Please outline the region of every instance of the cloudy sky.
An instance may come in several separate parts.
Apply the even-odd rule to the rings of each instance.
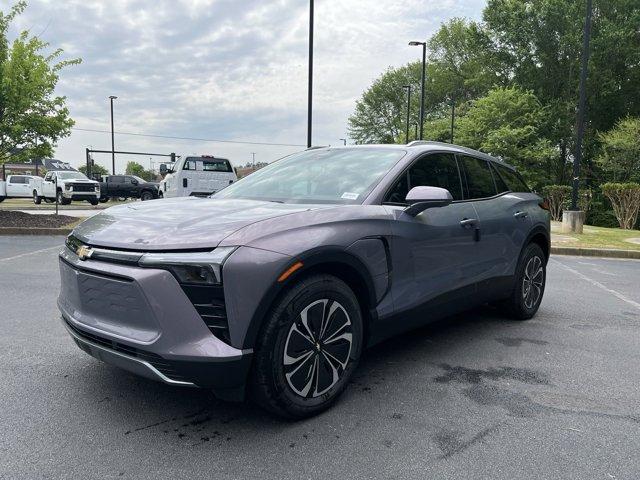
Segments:
[[[80,130],[110,130],[108,96],[115,95],[116,132],[184,137],[200,139],[294,144],[281,146],[169,139],[116,134],[116,149],[125,150],[225,156],[238,166],[247,162],[255,151],[257,161],[270,161],[300,149],[306,142],[306,110],[308,35],[308,0],[30,0],[28,9],[15,24],[12,35],[25,28],[64,51],[67,58],[80,57],[83,63],[64,70],[58,92],[66,96],[76,127],[70,137],[60,142],[55,156],[78,166],[84,161],[84,148],[110,149],[110,134]],[[346,134],[347,119],[357,99],[378,75],[389,66],[397,66],[420,57],[420,48],[406,46],[410,39],[426,39],[447,19],[458,16],[479,19],[485,0],[315,0],[314,145],[339,144]],[[106,166],[111,160],[105,155],[96,157],[96,161]],[[124,169],[127,157],[117,158],[117,169]],[[0,0],[0,5],[5,11],[13,1]],[[136,158],[148,168],[149,157]]]

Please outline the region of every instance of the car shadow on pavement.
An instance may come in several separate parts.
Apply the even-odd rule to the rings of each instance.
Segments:
[[[82,399],[85,414],[93,417],[106,418],[111,429],[120,429],[123,435],[130,438],[151,433],[156,441],[164,436],[171,443],[178,440],[192,446],[214,442],[218,445],[235,441],[250,441],[257,430],[284,431],[302,424],[304,428],[332,419],[344,409],[350,414],[364,415],[377,394],[376,389],[387,378],[394,378],[394,383],[405,375],[410,375],[417,365],[427,365],[438,374],[440,365],[454,344],[461,342],[472,344],[497,331],[504,333],[509,324],[496,316],[495,312],[486,307],[464,313],[390,339],[365,351],[359,367],[342,397],[333,408],[318,417],[300,422],[290,422],[276,418],[249,402],[235,403],[218,400],[206,389],[174,387],[142,378],[99,362],[91,362],[91,368],[84,369],[74,381]],[[394,404],[387,388],[384,400],[387,404]],[[404,386],[395,392],[392,385],[391,395],[402,396]]]

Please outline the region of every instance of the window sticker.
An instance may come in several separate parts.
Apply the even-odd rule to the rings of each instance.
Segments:
[[[355,200],[358,198],[359,194],[350,192],[344,192],[341,197],[342,199]]]

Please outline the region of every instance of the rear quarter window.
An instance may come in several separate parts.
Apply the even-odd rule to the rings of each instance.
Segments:
[[[494,166],[506,184],[510,191],[517,192],[529,192],[531,191],[526,184],[520,175],[515,171],[511,169],[501,165],[494,165]]]

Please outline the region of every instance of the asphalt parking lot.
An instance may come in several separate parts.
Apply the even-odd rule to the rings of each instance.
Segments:
[[[455,319],[396,338],[368,351],[349,390],[332,410],[314,419],[293,423],[276,420],[250,404],[231,404],[218,401],[206,391],[171,387],[136,377],[92,359],[75,346],[60,323],[55,303],[59,282],[56,256],[63,237],[0,237],[0,479],[79,478],[158,478],[275,479],[328,478],[361,479],[488,478],[639,479],[640,473],[640,261],[567,257],[554,257],[549,266],[547,291],[538,316],[523,323],[504,320],[489,308],[472,311]]]

